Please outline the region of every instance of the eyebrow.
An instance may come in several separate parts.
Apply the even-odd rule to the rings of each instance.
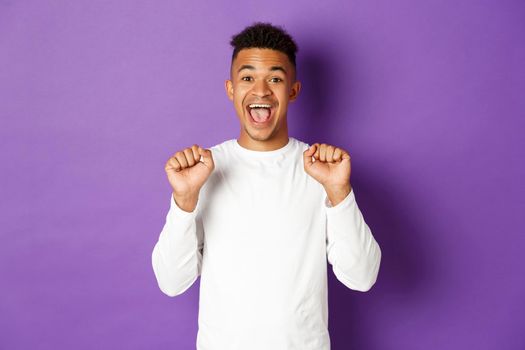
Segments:
[[[281,71],[286,74],[286,69],[285,71],[284,67],[280,66],[272,66],[270,69],[270,71]]]
[[[281,66],[272,66],[270,69],[270,71],[281,71],[285,74],[286,74],[286,70]],[[238,69],[237,73],[245,69],[251,70],[255,70],[255,67],[251,65],[243,65]]]

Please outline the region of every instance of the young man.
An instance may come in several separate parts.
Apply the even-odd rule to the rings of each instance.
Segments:
[[[376,281],[381,257],[381,251],[359,209],[350,182],[350,156],[344,149],[324,143],[307,144],[288,135],[287,120],[287,103],[296,100],[300,90],[300,83],[296,78],[295,54],[298,48],[292,38],[281,28],[265,23],[256,23],[234,36],[231,42],[234,49],[229,80],[225,84],[227,95],[233,102],[240,124],[240,136],[207,149],[195,145],[176,152],[166,163],[165,170],[173,191],[165,224],[152,253],[152,265],[161,291],[170,296],[180,295],[201,275],[197,344],[198,350],[275,350],[279,349],[324,350],[331,349],[328,331],[327,261],[331,264],[336,278],[350,289],[367,292]]]

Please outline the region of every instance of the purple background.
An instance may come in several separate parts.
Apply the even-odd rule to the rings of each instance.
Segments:
[[[525,51],[525,3],[521,1],[307,1],[223,2],[123,1],[0,1],[0,159],[1,163],[0,304],[0,349],[193,349],[197,330],[198,281],[183,295],[170,299],[158,289],[151,265],[151,253],[169,209],[170,188],[164,174],[164,163],[173,152],[195,143],[208,147],[240,135],[236,114],[222,87],[230,65],[229,38],[256,20],[266,20],[285,26],[299,43],[298,66],[303,92],[288,114],[290,135],[307,142],[326,142],[346,148],[352,156],[352,183],[361,209],[383,251],[379,280],[368,294],[349,290],[329,272],[330,329],[333,349],[525,349],[525,344],[524,209]]]

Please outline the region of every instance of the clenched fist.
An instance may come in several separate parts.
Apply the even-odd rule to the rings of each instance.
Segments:
[[[344,149],[323,143],[315,143],[303,152],[304,162],[304,168],[306,173],[322,184],[332,205],[336,205],[340,202],[348,195],[351,190],[350,180],[351,168],[350,155]]]
[[[186,211],[191,212],[195,209],[197,202],[200,189],[204,184],[214,169],[214,164],[211,150],[203,148],[195,144],[194,145],[177,152],[166,162],[165,169],[169,182],[173,190],[173,196],[176,203],[180,208]]]

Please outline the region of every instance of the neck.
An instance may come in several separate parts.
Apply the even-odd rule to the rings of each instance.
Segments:
[[[246,131],[242,130],[238,139],[238,144],[245,148],[256,151],[271,151],[279,149],[285,146],[289,142],[289,138],[287,128],[283,128],[275,135],[267,139],[261,139],[261,140],[251,137]]]

